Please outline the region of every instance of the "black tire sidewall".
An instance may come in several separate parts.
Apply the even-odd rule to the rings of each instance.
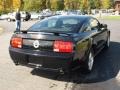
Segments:
[[[105,44],[105,49],[108,49],[110,46],[110,35],[108,35],[107,40]],[[108,38],[109,40],[109,47],[108,44]]]

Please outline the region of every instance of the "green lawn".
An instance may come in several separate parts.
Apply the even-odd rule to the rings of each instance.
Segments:
[[[120,16],[103,16],[102,18],[104,19],[111,20],[120,20]]]

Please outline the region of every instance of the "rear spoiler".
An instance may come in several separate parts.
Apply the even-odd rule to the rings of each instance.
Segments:
[[[20,31],[14,31],[14,33],[19,34],[17,33],[22,33],[27,34],[27,31],[26,30],[22,30]]]
[[[63,33],[51,32],[45,32],[47,33],[43,32],[40,32],[40,33],[45,34],[53,34],[57,36],[61,35],[64,36],[68,36],[72,34],[70,33]],[[22,30],[19,32],[20,31],[15,31],[13,32],[17,34],[21,33],[25,34],[30,33],[34,33],[32,32],[28,32],[27,30]],[[39,32],[33,32],[36,33],[37,33]]]

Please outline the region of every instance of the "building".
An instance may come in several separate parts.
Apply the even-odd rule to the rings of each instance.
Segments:
[[[120,14],[120,0],[114,0],[114,5],[115,11],[119,11]]]

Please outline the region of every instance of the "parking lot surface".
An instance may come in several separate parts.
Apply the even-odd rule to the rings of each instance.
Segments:
[[[8,48],[9,46],[9,41],[11,37],[11,36],[15,30],[15,22],[8,22],[4,20],[2,21],[1,19],[0,23],[0,27],[1,27],[5,30],[3,34],[0,35],[0,80],[0,90],[120,90],[120,28],[119,30],[120,25],[120,21],[116,20],[117,21],[105,20],[99,20],[103,23],[106,23],[111,31],[111,45],[108,51],[103,51],[95,58],[95,62],[94,67],[92,73],[91,73],[87,75],[81,74],[81,72],[82,71],[78,70],[70,75],[58,75],[57,73],[53,72],[52,72],[37,70],[30,68],[22,66],[15,66],[9,56]],[[37,21],[30,21],[26,22],[22,22],[22,30],[24,30],[28,28]]]

